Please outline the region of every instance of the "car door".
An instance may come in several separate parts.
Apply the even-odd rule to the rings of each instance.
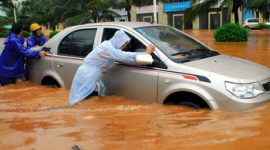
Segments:
[[[66,88],[70,88],[71,86],[72,81],[76,72],[78,68],[82,63],[85,56],[92,51],[94,46],[96,34],[97,34],[97,28],[95,27],[96,28],[77,29],[73,31],[64,37],[63,38],[60,42],[58,46],[58,50],[57,54],[58,55],[53,57],[53,66],[55,71],[63,81],[65,85]]]
[[[152,66],[138,66],[130,65],[119,62],[115,62],[113,66],[106,70],[103,70],[103,77],[102,79],[106,87],[106,95],[120,95],[125,97],[129,99],[137,100],[149,103],[155,103],[157,99],[157,87],[159,68]],[[101,40],[107,40],[111,38],[116,31],[121,28],[113,28],[105,27],[103,30],[103,34]],[[123,29],[130,36],[139,39],[136,35],[130,31]]]
[[[251,19],[250,22],[250,27],[252,28],[256,28],[256,27],[259,23],[259,19]]]

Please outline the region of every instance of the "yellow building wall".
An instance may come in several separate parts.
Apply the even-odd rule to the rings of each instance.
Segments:
[[[49,29],[51,28],[49,26],[47,30],[45,26],[42,26],[42,31],[45,36],[48,37],[49,35],[53,30]],[[56,31],[62,31],[64,28],[64,23],[59,23],[56,27]]]

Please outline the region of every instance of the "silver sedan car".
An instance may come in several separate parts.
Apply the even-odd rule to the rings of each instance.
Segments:
[[[130,99],[137,100],[149,103],[174,104],[189,106],[195,108],[203,108],[233,110],[231,111],[253,108],[269,101],[270,97],[270,72],[269,68],[248,61],[233,57],[219,54],[200,42],[186,34],[176,29],[166,26],[155,24],[136,22],[111,22],[109,23],[103,23],[79,25],[67,28],[56,35],[43,46],[37,49],[52,52],[46,59],[38,60],[34,59],[28,60],[26,67],[28,79],[36,84],[56,86],[66,88],[70,88],[74,76],[78,67],[82,64],[84,57],[103,41],[108,40],[113,36],[116,31],[122,29],[130,36],[131,40],[125,51],[143,51],[147,45],[152,44],[156,45],[156,50],[150,57],[153,61],[149,65],[149,57],[145,57],[137,58],[140,65],[134,66],[116,62],[107,70],[103,70],[103,80],[106,87],[106,95],[120,95]]]

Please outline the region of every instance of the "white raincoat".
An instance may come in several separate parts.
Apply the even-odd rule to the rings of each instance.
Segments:
[[[78,69],[74,77],[70,91],[69,102],[70,105],[73,105],[78,102],[81,101],[91,94],[96,88],[98,82],[100,88],[98,96],[104,96],[105,92],[105,88],[103,83],[101,79],[102,75],[102,70],[109,68],[113,64],[115,60],[121,62],[128,64],[132,64],[136,65],[136,61],[135,59],[137,55],[142,53],[129,52],[125,52],[119,49],[122,45],[129,41],[130,39],[123,30],[118,30],[110,40],[104,42],[98,46],[90,53],[85,57],[84,62]]]

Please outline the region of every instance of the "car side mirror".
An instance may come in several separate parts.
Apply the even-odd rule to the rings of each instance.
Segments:
[[[140,54],[136,56],[136,63],[142,65],[149,65],[153,64],[154,60],[150,54]]]

